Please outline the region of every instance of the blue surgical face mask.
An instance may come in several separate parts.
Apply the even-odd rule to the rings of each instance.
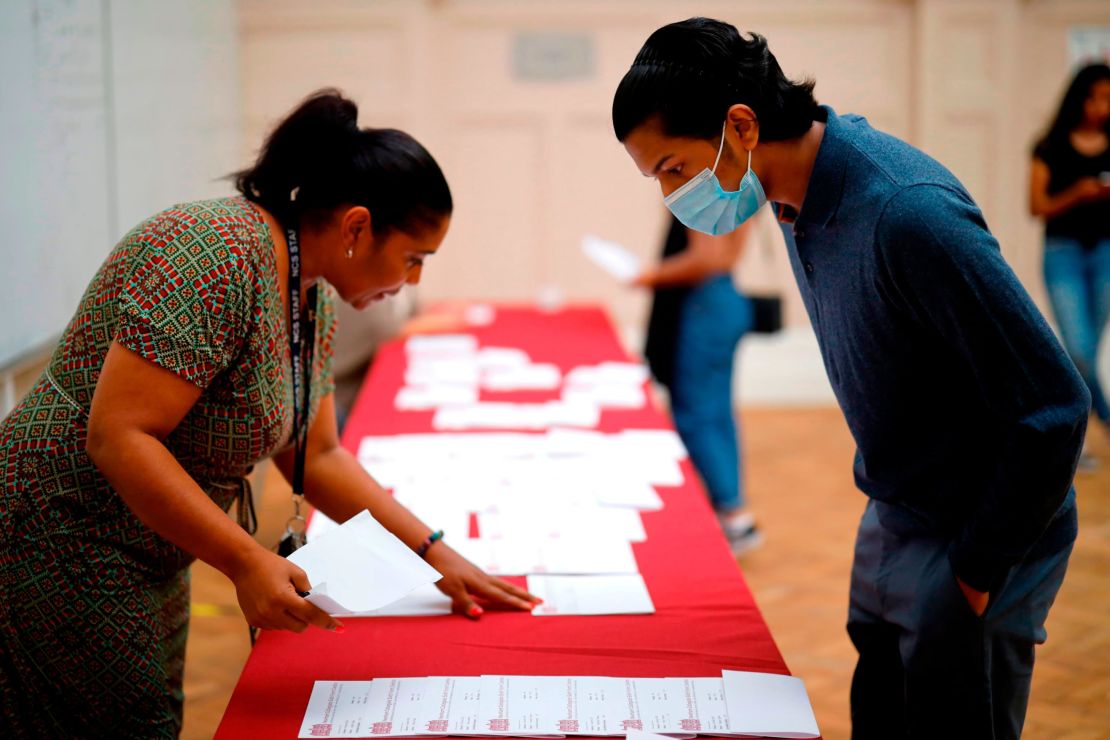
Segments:
[[[749,149],[747,171],[740,181],[738,190],[731,192],[723,189],[715,173],[725,142],[725,132],[723,128],[720,147],[712,169],[705,168],[696,176],[665,198],[665,205],[679,221],[689,228],[710,235],[718,235],[732,232],[753,215],[766,203],[766,197],[761,183],[751,168],[751,153]]]

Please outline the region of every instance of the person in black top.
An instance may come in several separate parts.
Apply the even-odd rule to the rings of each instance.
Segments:
[[[1045,221],[1044,275],[1050,302],[1064,345],[1090,389],[1093,411],[1110,434],[1110,403],[1098,378],[1097,362],[1100,338],[1110,316],[1110,65],[1096,63],[1080,69],[1069,86],[1051,126],[1033,150],[1029,211]]]
[[[739,556],[760,545],[762,541],[745,501],[738,429],[732,403],[733,369],[737,345],[744,334],[753,328],[755,316],[753,300],[737,291],[731,273],[751,229],[747,223],[728,235],[712,236],[689,230],[672,216],[659,263],[639,275],[633,284],[654,289],[645,353],[654,378],[668,389],[675,425],[702,480],[734,555]]]

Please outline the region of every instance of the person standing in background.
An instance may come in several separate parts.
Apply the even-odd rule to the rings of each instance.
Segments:
[[[752,328],[754,313],[751,300],[736,290],[730,273],[739,259],[750,228],[750,223],[724,236],[711,236],[687,229],[672,215],[660,262],[637,277],[633,284],[654,289],[645,353],[655,379],[668,389],[675,425],[705,486],[734,555],[740,556],[761,544],[761,536],[745,503],[739,433],[732,397],[735,350],[742,336]]]
[[[1029,212],[1045,221],[1044,274],[1049,300],[1064,345],[1085,380],[1092,397],[1092,409],[1105,430],[1110,434],[1110,404],[1098,376],[1099,343],[1110,315],[1110,66],[1094,63],[1079,70],[1068,87],[1048,131],[1035,145],[1031,170]]]

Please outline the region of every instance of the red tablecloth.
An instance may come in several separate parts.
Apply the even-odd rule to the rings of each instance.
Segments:
[[[295,738],[315,680],[367,680],[374,677],[499,674],[676,677],[718,675],[723,668],[789,673],[717,526],[711,509],[687,461],[683,463],[688,483],[680,487],[659,489],[666,505],[662,511],[642,514],[648,540],[635,546],[635,554],[657,610],[654,615],[537,618],[522,612],[489,612],[477,623],[460,617],[345,619],[346,631],[340,636],[312,628],[301,635],[269,631],[260,637],[244,669],[216,736],[220,738]],[[474,331],[482,346],[520,347],[537,362],[555,363],[565,372],[578,365],[627,359],[605,314],[597,308],[575,307],[544,315],[531,309],[500,307],[494,324]],[[392,398],[403,381],[405,358],[401,343],[384,346],[360,394],[343,436],[343,444],[354,453],[362,436],[431,431],[432,413],[395,411]],[[670,421],[652,407],[603,412],[600,430],[611,432],[627,428],[664,428]],[[548,401],[555,393],[487,393],[486,399]]]

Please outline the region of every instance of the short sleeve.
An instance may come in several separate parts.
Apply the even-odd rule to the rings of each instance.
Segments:
[[[115,339],[121,345],[203,389],[207,388],[238,354],[247,329],[254,293],[251,284],[252,270],[241,248],[189,229],[168,242],[140,241],[136,249],[133,270],[118,294],[118,326]]]
[[[1045,140],[1041,140],[1035,144],[1032,150],[1032,156],[1050,167],[1055,164],[1055,158],[1050,144]]]

